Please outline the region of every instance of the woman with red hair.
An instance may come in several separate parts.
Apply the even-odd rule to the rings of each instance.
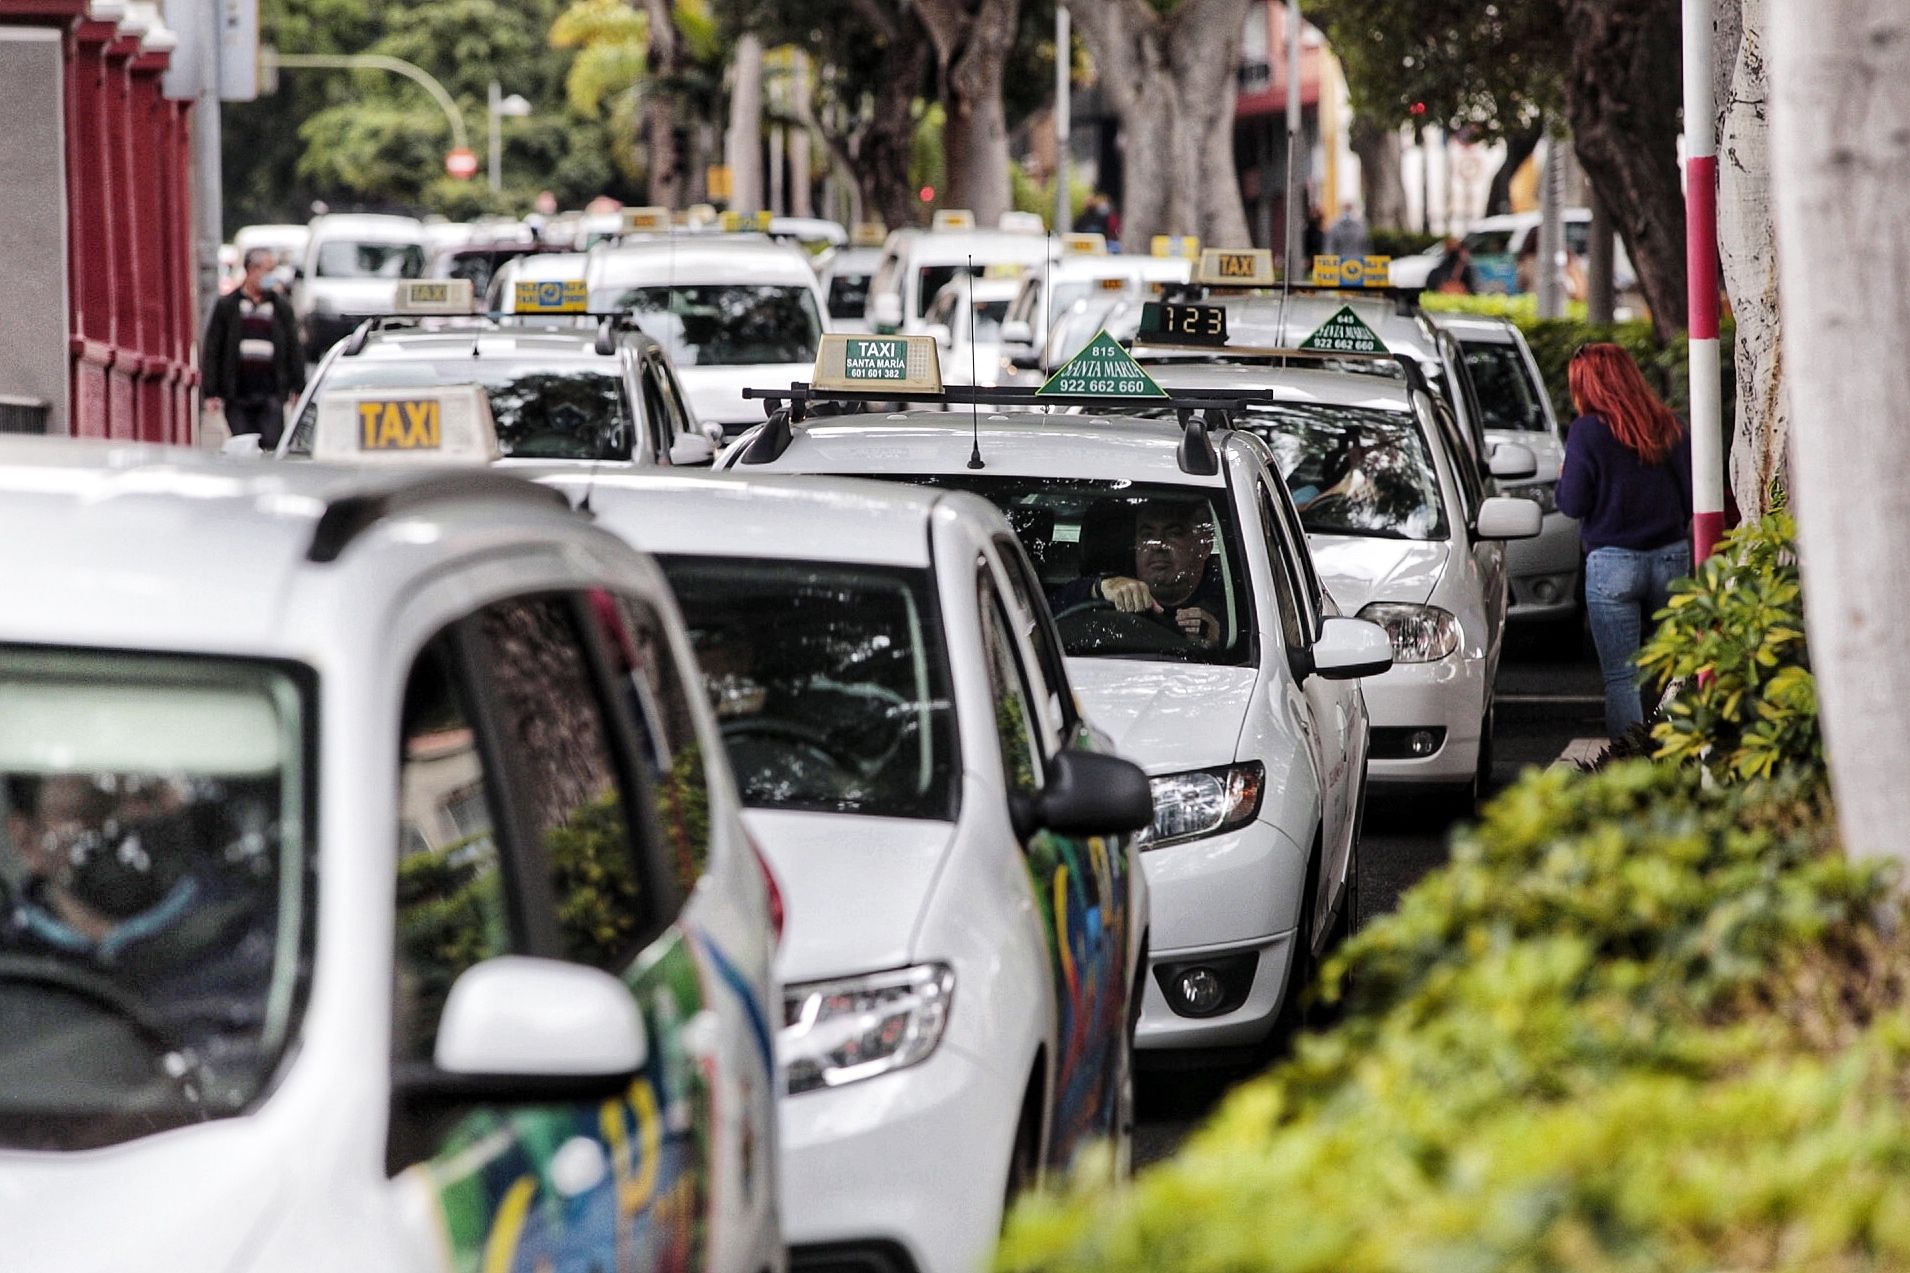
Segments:
[[[1647,619],[1666,604],[1670,581],[1690,573],[1691,469],[1689,434],[1681,422],[1649,388],[1632,357],[1616,343],[1592,343],[1576,352],[1569,367],[1569,386],[1577,417],[1571,426],[1556,496],[1560,511],[1579,520],[1581,540],[1586,550],[1585,585],[1587,608],[1604,680],[1607,733],[1616,739],[1645,719],[1635,659]]]

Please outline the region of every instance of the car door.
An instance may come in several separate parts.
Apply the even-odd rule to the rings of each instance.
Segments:
[[[1434,422],[1439,435],[1430,440],[1445,453],[1446,463],[1457,494],[1453,543],[1455,553],[1446,570],[1464,578],[1459,585],[1467,597],[1476,598],[1485,631],[1479,634],[1480,648],[1496,657],[1509,603],[1509,578],[1504,542],[1479,539],[1473,532],[1481,506],[1488,493],[1484,480],[1476,469],[1464,460],[1464,440],[1450,411],[1435,399]]]
[[[686,1050],[686,1029],[702,1008],[697,972],[683,936],[670,925],[680,899],[664,865],[648,785],[639,778],[633,726],[609,690],[606,662],[581,596],[553,591],[488,604],[438,635],[413,664],[405,691],[400,782],[402,850],[397,870],[393,1058],[396,1067],[429,1065],[443,1001],[458,973],[485,958],[515,953],[589,964],[618,974],[639,1003],[650,1041],[646,1067],[622,1098],[540,1106],[480,1104],[422,1108],[394,1104],[387,1166],[435,1215],[453,1268],[559,1273],[702,1266],[709,1173],[709,1104],[704,1078]]]
[[[1028,836],[1022,847],[1050,955],[1056,1024],[1046,1165],[1064,1171],[1085,1143],[1119,1135],[1129,1054],[1128,955],[1133,918],[1128,912],[1131,884],[1125,843],[1117,838],[1064,836],[1041,828]],[[976,561],[983,643],[1001,746],[1004,788],[1013,800],[1031,800],[1042,790],[1048,760],[1060,746],[1087,743],[1064,680],[1056,682],[1060,648],[1029,584],[1026,563],[1016,545],[999,542]],[[1035,640],[1049,646],[1051,659],[1036,654]],[[1004,565],[1003,556],[1016,563],[1012,572]]]

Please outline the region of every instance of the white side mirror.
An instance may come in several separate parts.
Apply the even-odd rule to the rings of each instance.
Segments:
[[[1497,496],[1488,498],[1481,504],[1474,531],[1475,538],[1482,540],[1510,540],[1536,537],[1542,530],[1543,514],[1537,502],[1521,497]]]
[[[1343,617],[1328,617],[1323,620],[1321,632],[1311,649],[1314,673],[1327,680],[1345,680],[1376,676],[1389,669],[1393,662],[1393,646],[1385,629],[1369,621]]]
[[[1024,320],[1011,320],[1001,323],[999,341],[1005,345],[1028,345],[1033,343],[1034,338],[1031,324]]]
[[[436,1069],[449,1074],[539,1078],[628,1076],[642,1069],[647,1060],[647,1038],[640,1010],[629,988],[615,976],[593,967],[527,956],[499,956],[471,966],[454,981],[441,1014],[434,1055]]]
[[[224,457],[254,459],[263,458],[262,437],[256,433],[230,435],[221,445],[220,454]]]
[[[670,462],[674,467],[706,465],[713,463],[716,452],[716,445],[709,437],[699,432],[679,435],[672,444],[668,453]]]
[[[953,342],[952,330],[944,323],[934,323],[925,326],[924,333],[933,336],[941,348],[946,349],[952,348]]]
[[[1537,461],[1535,453],[1529,448],[1519,443],[1502,442],[1495,447],[1489,456],[1489,471],[1493,478],[1503,480],[1518,480],[1534,477],[1537,473]]]
[[[869,298],[867,311],[871,323],[877,328],[892,331],[899,330],[903,324],[903,312],[900,296],[892,292],[886,292],[873,295]]]
[[[720,448],[724,443],[726,435],[722,425],[716,422],[701,422],[698,427],[703,436],[709,439],[714,447]]]

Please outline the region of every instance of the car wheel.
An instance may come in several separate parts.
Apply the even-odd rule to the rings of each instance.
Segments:
[[[1003,1217],[1004,1226],[1008,1213],[1020,1195],[1037,1184],[1040,1176],[1041,1074],[1039,1068],[1031,1077],[1019,1120],[1008,1167]]]

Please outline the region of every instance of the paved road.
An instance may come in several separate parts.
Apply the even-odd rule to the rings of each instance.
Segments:
[[[1550,764],[1573,739],[1602,733],[1602,700],[1599,677],[1588,635],[1574,645],[1570,634],[1551,629],[1529,633],[1513,628],[1500,669],[1494,788],[1506,786],[1525,766]],[[1382,797],[1369,803],[1361,866],[1361,904],[1364,918],[1391,909],[1420,876],[1444,862],[1452,814],[1419,801]],[[1138,1166],[1167,1157],[1231,1087],[1253,1071],[1245,1067],[1211,1071],[1143,1072],[1139,1082],[1135,1160]]]

